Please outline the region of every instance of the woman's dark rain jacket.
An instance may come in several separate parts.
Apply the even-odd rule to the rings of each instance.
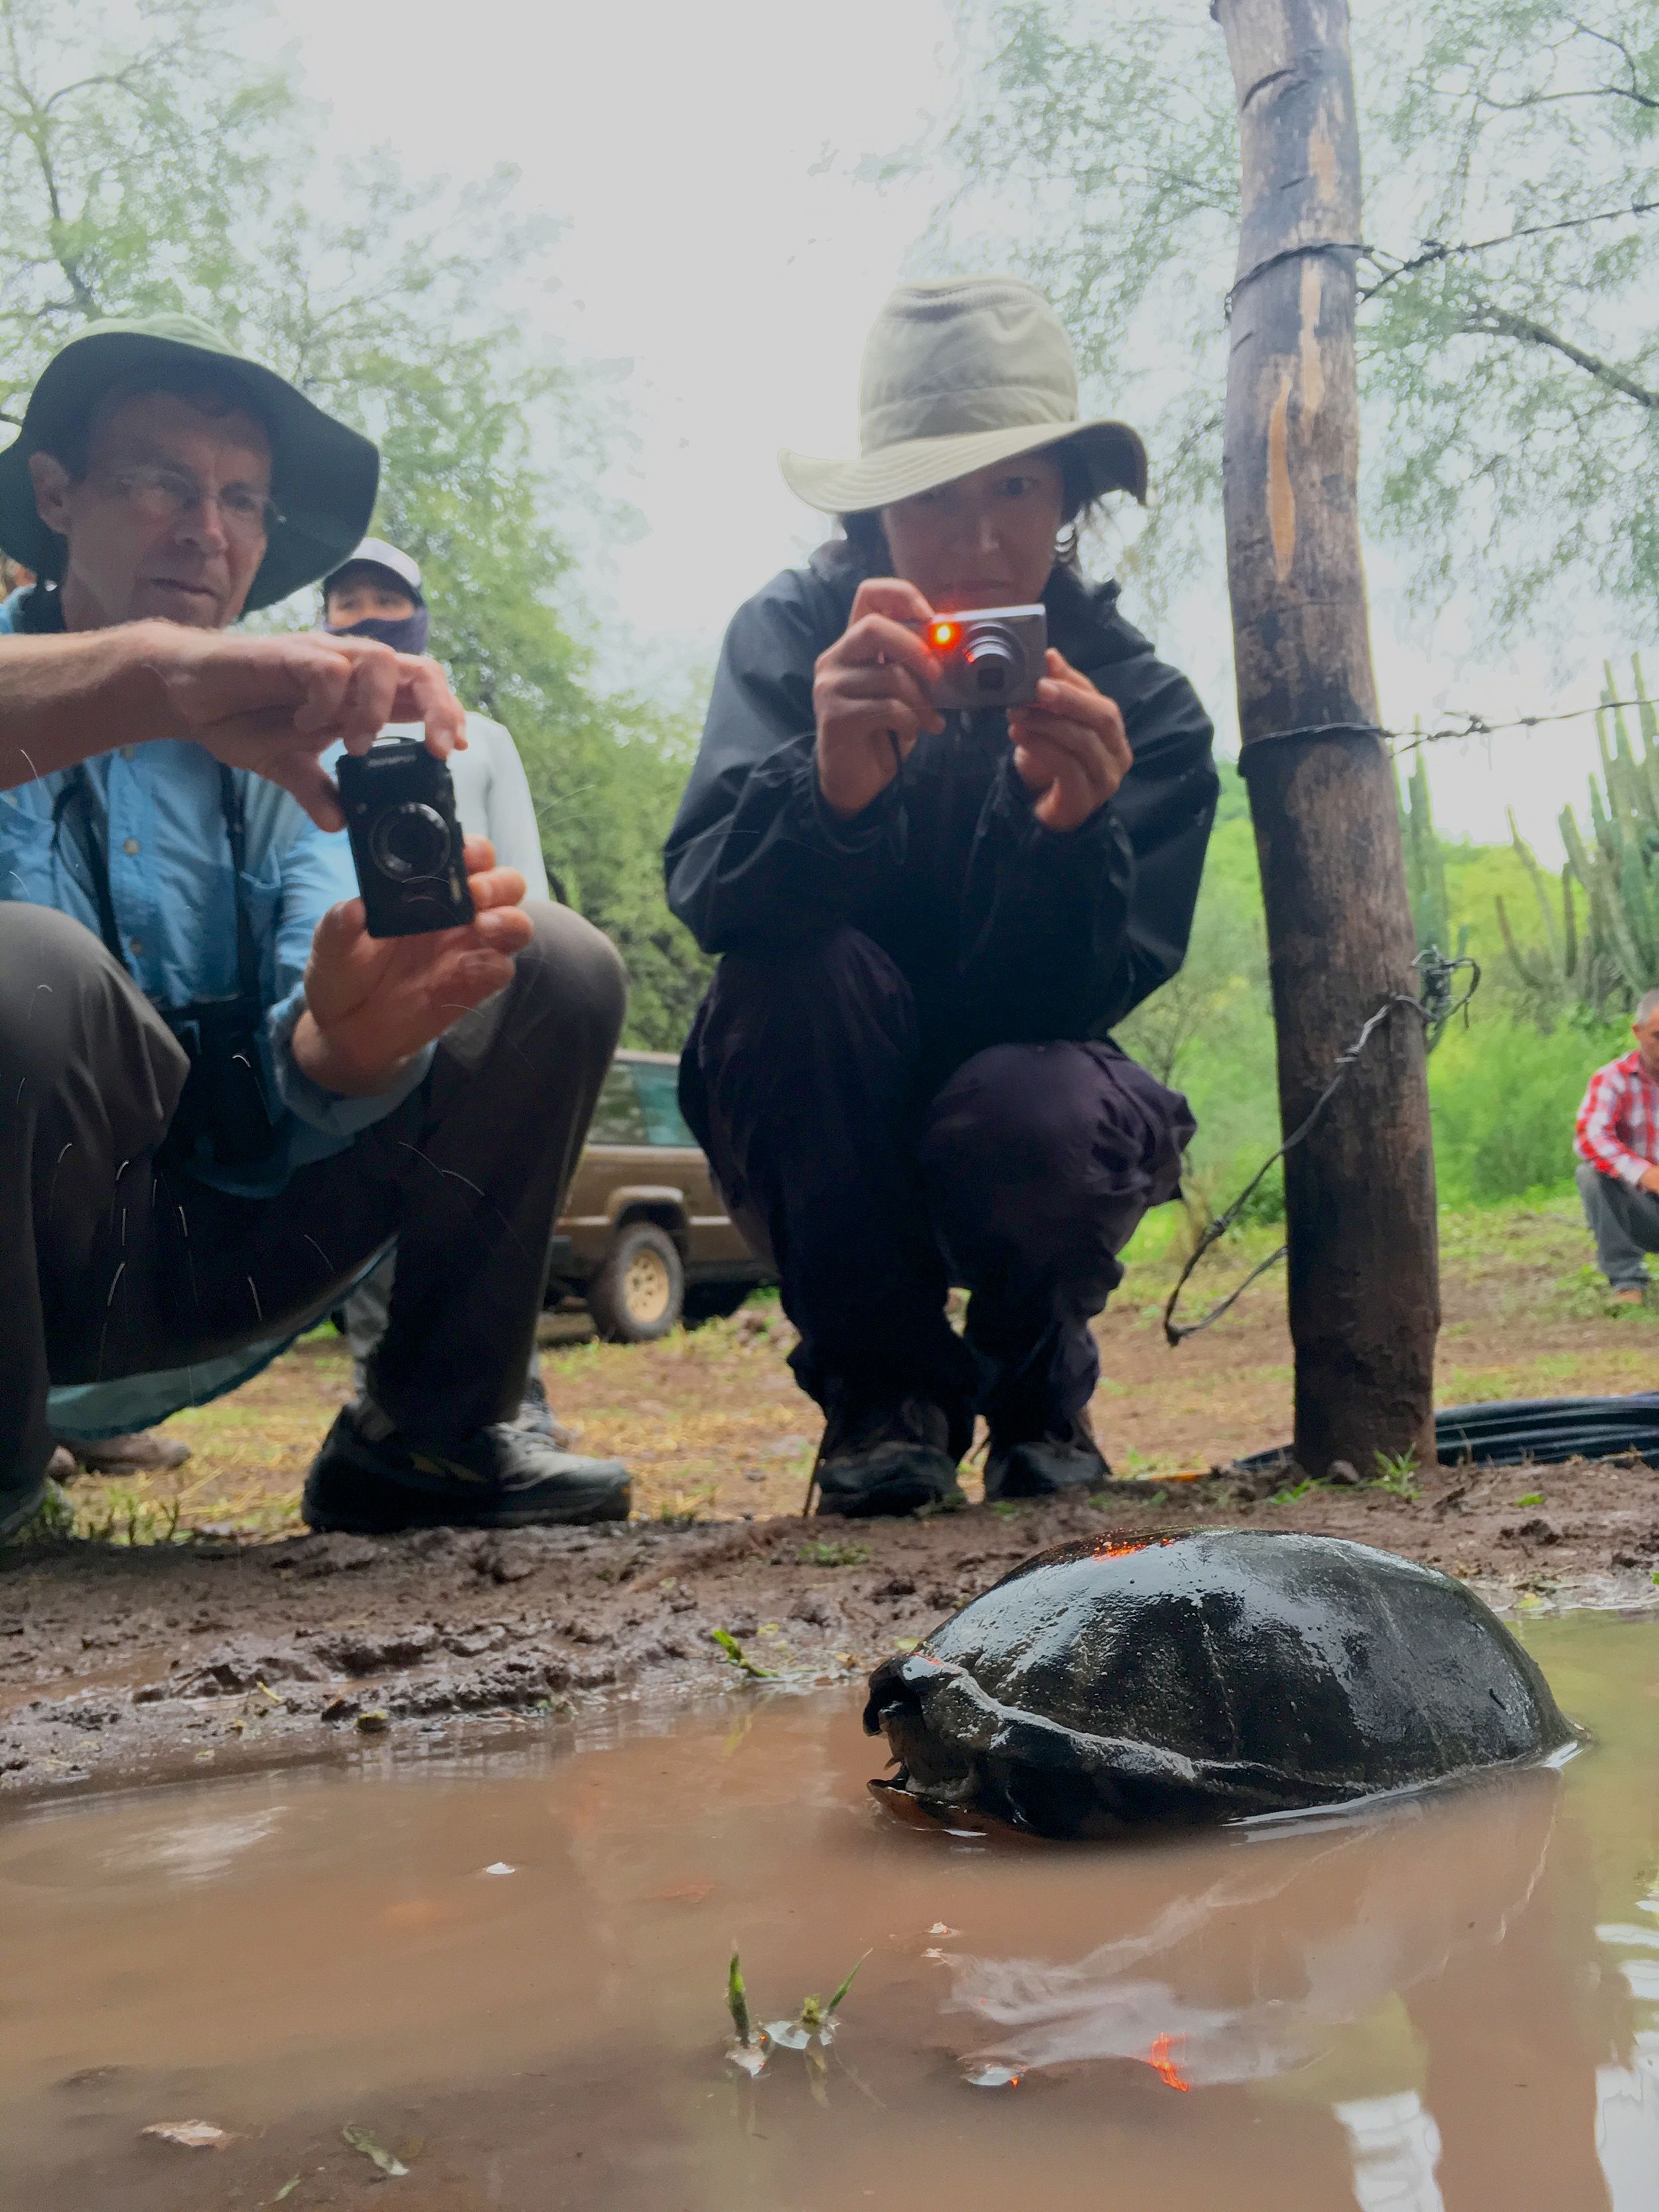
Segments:
[[[1210,723],[1192,688],[1118,612],[1116,584],[1095,584],[1057,566],[1044,592],[1051,642],[1121,709],[1135,762],[1115,799],[1068,834],[1044,829],[1013,766],[1003,710],[949,715],[942,735],[923,734],[888,789],[858,817],[842,822],[824,805],[817,786],[811,692],[816,658],[843,633],[862,571],[838,546],[776,577],[737,612],[724,642],[699,754],[665,852],[668,903],[707,951],[775,951],[848,924],[878,941],[910,982],[925,1029],[953,1061],[994,1042],[1099,1037],[1179,968],[1184,956],[1218,793]]]

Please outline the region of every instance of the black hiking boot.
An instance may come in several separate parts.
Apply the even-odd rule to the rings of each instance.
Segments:
[[[955,1468],[969,1437],[953,1437],[951,1419],[944,1409],[923,1397],[850,1405],[832,1393],[813,1478],[817,1488],[817,1514],[852,1517],[902,1516],[924,1507],[954,1508],[965,1504]]]
[[[1038,1498],[1097,1489],[1111,1479],[1111,1470],[1095,1441],[1086,1414],[1083,1414],[1036,1439],[1012,1440],[992,1434],[986,1466],[984,1493],[987,1504],[1007,1498]]]
[[[631,1506],[631,1480],[621,1462],[573,1455],[535,1431],[502,1423],[488,1426],[459,1446],[443,1450],[422,1449],[396,1432],[377,1438],[369,1435],[362,1407],[347,1407],[337,1417],[310,1471],[303,1495],[302,1516],[312,1528],[370,1534],[435,1526],[491,1528],[626,1520]]]

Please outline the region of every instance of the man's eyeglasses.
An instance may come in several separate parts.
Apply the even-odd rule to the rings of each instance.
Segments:
[[[210,493],[188,472],[161,464],[136,465],[113,473],[111,486],[134,512],[155,523],[176,523],[204,509],[210,502],[216,504],[228,535],[246,541],[269,538],[285,518],[273,500],[250,487],[233,484],[217,494]]]

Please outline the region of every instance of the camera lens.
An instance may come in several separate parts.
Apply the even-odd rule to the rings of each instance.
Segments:
[[[427,804],[410,800],[388,809],[375,823],[370,836],[370,849],[376,864],[386,876],[400,881],[441,875],[448,863],[450,849],[449,830],[441,813]]]
[[[994,696],[1006,692],[1018,672],[1018,658],[1006,633],[992,629],[970,635],[962,654],[966,665],[972,672],[976,689],[982,694]]]

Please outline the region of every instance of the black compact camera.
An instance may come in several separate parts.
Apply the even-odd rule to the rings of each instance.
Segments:
[[[466,877],[462,831],[457,817],[450,769],[418,740],[392,739],[379,741],[362,756],[345,755],[338,763],[337,775],[370,936],[384,938],[423,933],[471,923],[475,911]]]
[[[1037,684],[1046,672],[1047,629],[1045,607],[1039,604],[941,614],[929,622],[906,623],[927,643],[936,665],[932,692],[935,705],[941,709],[972,712],[1028,704],[1036,698]]]

